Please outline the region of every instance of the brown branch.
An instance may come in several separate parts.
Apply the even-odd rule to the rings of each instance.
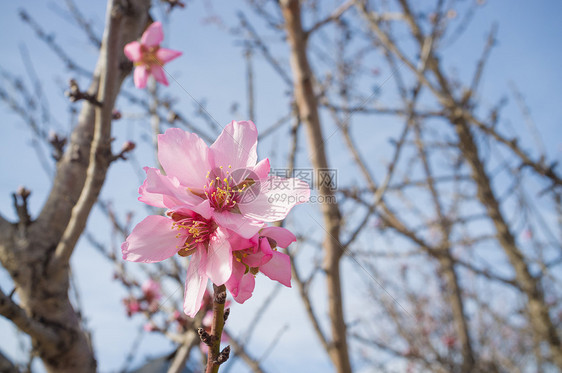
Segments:
[[[416,122],[414,125],[417,149],[422,163],[426,179],[426,183],[430,193],[432,202],[439,221],[439,228],[442,236],[440,245],[443,253],[438,259],[447,285],[447,292],[446,296],[452,312],[457,334],[461,342],[463,360],[461,368],[463,372],[469,373],[473,371],[476,360],[472,346],[472,342],[470,338],[468,322],[465,313],[465,308],[459,283],[459,277],[455,270],[454,263],[450,250],[450,246],[451,224],[443,211],[443,207],[437,190],[433,181],[433,171],[428,159],[427,150],[423,144],[421,128],[420,124]]]
[[[112,155],[110,151],[110,127],[113,104],[123,80],[130,72],[132,66],[119,63],[126,58],[122,51],[125,43],[138,38],[144,29],[148,18],[149,0],[130,0],[124,8],[120,6],[114,7],[114,1],[108,1],[107,20],[103,46],[88,93],[104,106],[100,107],[83,100],[81,114],[65,152],[57,163],[57,172],[49,195],[37,219],[31,222],[25,232],[2,232],[0,259],[13,280],[20,300],[19,305],[25,314],[32,315],[34,321],[54,330],[54,335],[37,337],[31,330],[27,331],[31,337],[35,352],[42,360],[47,372],[92,372],[96,370],[96,362],[90,339],[82,327],[80,318],[69,298],[69,259],[77,239],[82,232],[87,217],[103,183],[106,167]],[[32,23],[35,33],[61,56],[65,53],[39,27],[36,23]],[[26,21],[31,22],[29,17],[22,11],[22,16]],[[122,13],[118,18],[114,12]]]
[[[245,350],[244,345],[230,335],[229,336],[229,342],[235,352],[235,356],[239,356],[250,369],[253,373],[264,373],[265,371],[261,365],[260,365],[259,361],[249,355],[247,351]]]
[[[44,343],[56,343],[59,339],[57,332],[38,321],[28,316],[24,309],[22,308],[12,300],[11,296],[7,295],[0,289],[0,314],[9,320],[19,329],[23,332]]]
[[[119,58],[121,54],[121,32],[120,27],[124,12],[110,2],[110,8],[108,12],[108,25],[105,32],[103,46],[100,52],[101,62],[104,69],[100,77],[100,85],[96,99],[99,104],[95,104],[95,123],[94,130],[85,182],[79,198],[72,210],[72,214],[54,254],[53,263],[54,267],[62,265],[68,261],[73,251],[77,241],[84,229],[91,209],[96,201],[104,181],[106,172],[111,161],[111,151],[110,142],[113,105],[119,89],[115,84],[119,71]]]
[[[322,329],[317,315],[313,308],[311,300],[308,293],[308,287],[307,282],[303,281],[297,268],[294,255],[287,251],[291,258],[292,281],[296,282],[300,297],[304,304],[305,310],[320,341],[323,347],[328,352],[330,348],[329,342]]]
[[[0,351],[0,372],[7,373],[20,373],[20,371],[12,361]]]
[[[326,25],[341,18],[346,11],[351,8],[355,0],[348,0],[333,11],[332,14],[313,25],[312,27],[305,31],[305,36],[307,39],[310,35]]]
[[[498,27],[497,24],[494,24],[488,36],[487,42],[485,46],[481,56],[477,64],[476,70],[471,83],[470,88],[469,94],[465,94],[465,103],[467,102],[471,95],[476,92],[480,81],[483,75],[484,68],[489,58],[492,49],[496,42],[496,36]]]
[[[489,177],[481,160],[479,150],[475,142],[469,123],[470,119],[466,115],[467,111],[462,104],[456,101],[451,91],[448,81],[442,71],[439,61],[434,58],[430,61],[430,68],[437,79],[442,94],[441,101],[445,108],[450,110],[449,118],[459,139],[459,148],[464,158],[469,165],[477,188],[477,197],[485,208],[496,229],[499,244],[504,250],[515,271],[517,281],[528,298],[528,306],[531,324],[536,334],[549,344],[553,362],[562,369],[562,343],[555,329],[538,280],[531,275],[523,254],[517,246],[513,235],[500,209],[499,203],[492,188]],[[412,15],[406,0],[401,0],[407,18],[413,33],[417,34],[419,27]]]
[[[63,49],[59,44],[55,42],[54,38],[48,35],[42,28],[24,9],[19,11],[19,15],[22,20],[30,26],[38,37],[49,46],[49,47],[65,64],[68,69],[72,71],[75,71],[81,75],[86,76],[91,76],[91,72],[84,68],[77,65],[74,61]]]
[[[287,86],[292,87],[292,81],[289,75],[280,64],[273,56],[270,51],[265,42],[263,42],[259,35],[247,20],[245,16],[241,11],[237,14],[240,21],[242,27],[247,30],[255,45],[257,49],[261,52],[265,59],[269,62],[272,67],[278,74],[282,79]]]
[[[281,11],[285,20],[285,28],[291,51],[291,66],[294,78],[293,80],[295,100],[299,115],[305,125],[307,132],[307,137],[312,165],[316,170],[329,169],[324,146],[324,142],[318,109],[318,105],[313,86],[314,77],[307,57],[306,34],[302,27],[300,5],[298,0],[286,0],[280,2]],[[343,296],[341,291],[340,260],[344,253],[339,242],[341,218],[341,214],[337,203],[325,203],[321,205],[326,234],[324,244],[324,268],[326,272],[328,298],[328,312],[330,317],[331,335],[331,341],[328,352],[337,372],[342,373],[351,372],[351,367],[347,342],[346,325],[343,310]],[[326,201],[333,201],[335,197],[334,193],[326,183],[321,183],[318,187],[319,195]]]
[[[182,373],[185,369],[185,364],[189,355],[190,351],[199,343],[199,337],[194,329],[189,329],[184,336],[184,340],[176,352],[172,361],[168,369],[167,373]]]
[[[206,373],[217,373],[221,364],[228,360],[230,349],[229,345],[222,350],[220,350],[221,338],[225,322],[224,311],[226,296],[226,289],[225,285],[217,286],[213,284],[214,291],[213,302],[213,318],[211,326],[211,334],[200,334],[201,340],[209,346],[208,351],[208,356],[207,360]]]

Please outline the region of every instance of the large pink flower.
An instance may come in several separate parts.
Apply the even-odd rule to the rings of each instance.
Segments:
[[[232,240],[232,243],[244,249],[233,252],[233,259],[232,274],[230,278],[226,283],[226,287],[230,291],[236,302],[243,303],[251,296],[255,286],[255,276],[260,272],[264,274],[271,279],[279,282],[287,287],[291,287],[291,274],[290,257],[286,254],[277,251],[277,247],[286,248],[293,242],[296,241],[296,237],[287,229],[273,226],[262,229],[256,236],[249,240],[241,239],[236,242]]]
[[[125,45],[124,50],[125,55],[135,64],[134,79],[134,83],[137,88],[145,88],[149,75],[153,75],[156,81],[168,86],[168,83],[165,72],[162,66],[168,62],[180,56],[182,52],[160,47],[160,43],[162,42],[164,37],[161,22],[154,22],[146,29],[141,38],[141,42],[135,41],[131,42]]]
[[[257,163],[257,129],[252,121],[232,122],[227,125],[214,143],[209,147],[197,135],[175,128],[170,129],[158,137],[158,157],[166,175],[154,168],[145,168],[147,175],[146,180],[139,190],[141,196],[139,200],[155,207],[170,208],[180,205],[190,208],[196,208],[203,204],[209,205],[212,219],[220,226],[227,228],[246,238],[251,238],[264,226],[264,222],[271,222],[284,219],[294,205],[308,201],[310,190],[308,184],[298,179],[269,176],[270,167],[268,158]]]
[[[148,216],[136,226],[121,248],[125,260],[148,263],[162,261],[177,253],[182,256],[191,256],[187,272],[184,312],[193,318],[201,306],[208,279],[217,285],[226,284],[237,302],[243,302],[250,297],[254,287],[254,275],[259,272],[290,287],[290,257],[275,250],[277,246],[285,248],[296,239],[293,234],[283,228],[265,227],[266,223],[284,219],[294,205],[308,201],[310,191],[308,185],[301,180],[268,176],[270,168],[268,159],[257,162],[257,131],[253,122],[233,122],[227,125],[215,142],[209,148],[197,135],[178,129],[170,129],[158,137],[158,158],[166,174],[155,168],[145,168],[148,177],[139,189],[140,201],[153,206],[168,209],[166,216]]]

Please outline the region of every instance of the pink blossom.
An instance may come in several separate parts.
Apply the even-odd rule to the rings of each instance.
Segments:
[[[135,262],[153,263],[164,260],[177,253],[181,256],[190,256],[186,279],[184,313],[193,318],[201,307],[208,280],[217,285],[226,284],[237,302],[241,303],[250,297],[254,287],[254,275],[259,272],[290,287],[290,257],[275,250],[276,246],[287,247],[296,237],[283,228],[265,227],[266,223],[284,219],[294,205],[308,201],[310,192],[309,185],[300,180],[268,176],[270,169],[268,158],[257,163],[257,127],[250,121],[240,122],[232,121],[209,148],[197,135],[178,129],[170,129],[158,137],[158,158],[166,174],[155,168],[145,168],[148,177],[139,189],[140,201],[156,207],[168,209],[165,216],[148,216],[136,226],[122,246],[123,259]],[[247,275],[249,268],[252,275]]]
[[[209,147],[197,135],[175,128],[170,129],[158,137],[158,156],[166,175],[154,168],[145,168],[147,178],[139,190],[141,196],[139,200],[155,207],[170,208],[181,205],[191,209],[205,209],[219,226],[229,229],[246,238],[251,238],[264,226],[264,222],[283,220],[295,205],[308,201],[310,190],[308,184],[298,179],[269,176],[270,167],[268,158],[257,163],[257,129],[252,121],[232,122],[227,125],[214,143]]]
[[[142,284],[141,289],[143,292],[145,299],[150,302],[152,300],[159,300],[161,297],[161,288],[159,283],[151,279],[148,279]]]
[[[156,331],[158,329],[153,323],[149,322],[143,325],[143,329],[148,332]]]
[[[145,88],[149,75],[153,75],[157,81],[167,86],[169,85],[166,76],[163,65],[172,60],[180,56],[182,52],[160,47],[160,43],[162,42],[164,37],[161,22],[154,22],[146,29],[141,38],[141,42],[135,41],[131,42],[125,45],[124,52],[128,59],[132,61],[135,65],[134,76],[134,83],[137,88]]]
[[[158,302],[161,297],[161,291],[160,284],[152,279],[147,279],[149,280],[145,281],[141,287],[141,289],[144,295],[144,299],[148,304],[148,309],[150,312],[154,312],[158,311],[159,307],[159,302]]]
[[[126,312],[129,317],[136,313],[140,311],[141,309],[140,303],[134,298],[127,298],[122,300],[126,308]]]
[[[233,263],[232,274],[230,278],[226,283],[227,288],[231,293],[237,303],[243,303],[251,296],[255,286],[255,276],[260,272],[264,274],[271,279],[279,282],[287,287],[291,287],[291,272],[290,259],[288,255],[277,251],[277,247],[286,248],[297,239],[291,232],[284,228],[272,226],[262,229],[256,236],[244,243],[240,242],[240,247],[246,247],[246,249],[235,251],[233,253]]]
[[[181,207],[167,212],[167,217],[152,215],[147,217],[136,226],[121,247],[124,260],[149,263],[162,261],[177,253],[182,256],[191,256],[187,272],[184,307],[184,311],[189,317],[194,317],[201,305],[208,279],[218,285],[225,284],[232,272],[232,250],[228,239],[235,234],[227,229],[220,227],[210,219],[210,209],[207,205],[207,209],[203,208],[198,209],[199,213]]]
[[[448,348],[450,348],[454,347],[456,343],[456,339],[454,335],[446,335],[442,337],[442,341],[444,345]]]

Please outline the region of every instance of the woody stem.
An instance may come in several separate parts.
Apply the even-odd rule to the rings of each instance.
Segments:
[[[229,349],[227,348],[221,352],[220,347],[221,338],[225,322],[224,311],[226,296],[226,289],[225,285],[217,286],[213,284],[214,291],[213,304],[213,317],[211,329],[211,339],[208,351],[206,373],[217,373],[220,365],[228,359],[228,353]]]

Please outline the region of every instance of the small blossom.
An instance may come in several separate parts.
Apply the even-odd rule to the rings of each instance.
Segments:
[[[136,87],[141,89],[146,87],[148,76],[152,74],[157,81],[167,86],[169,85],[163,66],[163,65],[180,56],[182,52],[160,47],[160,43],[162,42],[164,37],[161,22],[153,22],[146,30],[143,34],[140,42],[134,41],[127,44],[124,48],[124,52],[128,59],[134,62],[135,67],[134,74],[134,82]]]
[[[150,302],[153,300],[159,300],[161,297],[161,288],[159,283],[151,279],[148,279],[142,284],[141,289],[143,292],[145,299]]]
[[[239,250],[233,252],[233,269],[231,277],[226,283],[227,288],[233,296],[235,301],[239,303],[243,303],[251,296],[255,286],[255,277],[258,273],[262,273],[271,279],[279,282],[287,287],[291,287],[291,276],[290,257],[286,254],[277,251],[277,247],[286,248],[297,239],[291,232],[284,228],[272,226],[263,229],[253,238],[246,243],[240,243],[240,247],[246,247],[245,249]]]
[[[134,298],[127,298],[123,300],[123,302],[126,308],[127,315],[130,317],[134,314],[140,312],[141,308],[140,303]]]
[[[456,343],[456,339],[454,335],[446,335],[442,337],[442,341],[444,345],[448,348],[450,348],[454,347]]]
[[[153,323],[149,322],[143,325],[143,329],[148,332],[152,332],[158,330],[158,329]]]

